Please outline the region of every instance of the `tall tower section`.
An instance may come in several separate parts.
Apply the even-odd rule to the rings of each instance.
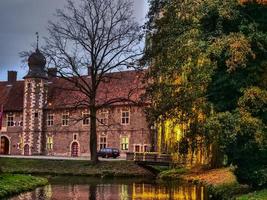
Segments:
[[[39,50],[37,46],[36,51],[29,56],[28,61],[29,70],[27,75],[24,78],[24,89],[23,122],[23,144],[22,155],[37,155],[42,154],[43,134],[43,120],[44,110],[46,99],[45,85],[47,81],[47,74],[45,71],[46,60],[43,54]]]

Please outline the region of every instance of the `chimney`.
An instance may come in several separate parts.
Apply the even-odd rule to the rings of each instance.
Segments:
[[[48,68],[48,77],[50,78],[58,76],[57,75],[57,68]]]
[[[8,71],[8,81],[9,83],[13,83],[17,81],[17,71]]]

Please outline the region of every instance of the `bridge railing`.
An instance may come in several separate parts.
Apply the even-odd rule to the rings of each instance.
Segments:
[[[172,161],[172,157],[168,154],[161,154],[157,152],[127,152],[126,155],[126,160],[131,161],[142,161],[153,162],[157,162],[164,163],[162,162],[170,163]]]

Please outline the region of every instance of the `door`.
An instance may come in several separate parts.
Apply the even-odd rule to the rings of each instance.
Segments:
[[[9,141],[7,137],[3,136],[1,138],[1,145],[0,146],[1,146],[0,150],[0,154],[4,155],[8,155],[9,153]]]
[[[24,149],[24,154],[25,156],[29,156],[30,155],[29,148],[30,150],[29,144],[25,144]]]
[[[71,156],[74,157],[78,157],[78,149],[79,151],[78,143],[77,142],[73,142],[71,148]]]

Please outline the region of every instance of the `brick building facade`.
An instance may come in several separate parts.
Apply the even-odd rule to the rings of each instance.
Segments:
[[[47,75],[44,69],[46,62],[44,56],[37,50],[28,58],[29,71],[22,81],[16,81],[16,72],[8,71],[8,81],[0,82],[0,105],[3,105],[4,111],[2,125],[0,132],[1,141],[0,146],[0,154],[23,155],[43,155],[66,156],[89,156],[89,129],[90,125],[89,114],[87,108],[74,106],[82,95],[76,91],[69,91],[61,88],[69,84],[66,80]],[[116,103],[98,111],[97,116],[97,131],[98,149],[105,147],[114,147],[119,149],[122,153],[130,151],[135,151],[140,152],[149,150],[151,146],[150,130],[146,121],[143,104],[123,103]],[[136,102],[140,99],[143,89],[137,85],[141,85],[142,72],[129,71],[110,73],[111,78],[100,86],[97,101],[99,102],[108,100],[112,98],[117,98],[131,94],[131,101]]]

